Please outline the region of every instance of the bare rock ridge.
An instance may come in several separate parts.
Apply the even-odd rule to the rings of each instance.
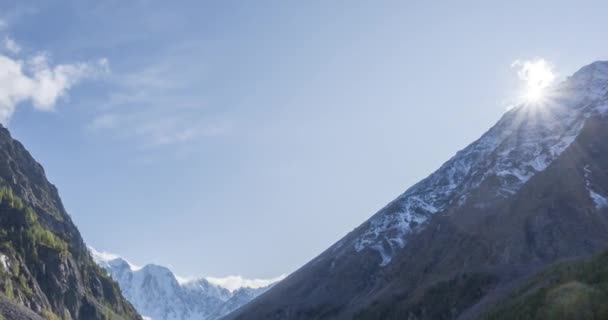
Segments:
[[[116,283],[92,259],[76,227],[62,205],[56,187],[47,181],[42,165],[36,162],[22,144],[12,138],[7,129],[0,126],[0,312],[6,319],[70,319],[93,320],[98,319],[135,320],[141,318],[129,302],[124,299]]]
[[[229,315],[224,319],[465,319],[482,317],[491,305],[502,299],[526,278],[556,262],[592,255],[608,248],[608,143],[608,63],[600,61],[584,67],[563,82],[548,89],[544,101],[537,104],[522,104],[510,110],[487,132],[448,161],[427,178],[419,182],[317,257],[247,305]]]

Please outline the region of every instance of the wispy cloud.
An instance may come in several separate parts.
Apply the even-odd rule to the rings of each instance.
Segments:
[[[107,72],[108,68],[108,62],[105,58],[95,62],[81,63],[51,64],[48,54],[38,53],[28,56],[18,57],[10,57],[0,53],[0,123],[7,124],[17,107],[24,102],[31,102],[34,108],[41,111],[53,111],[57,100],[67,95],[68,91],[84,79],[92,77],[100,73]],[[10,37],[5,36],[4,49],[17,56],[21,51],[21,47]]]
[[[201,115],[195,115],[196,111],[186,110],[174,110],[173,114],[164,114],[160,115],[156,113],[152,114],[140,110],[119,111],[103,113],[94,118],[87,127],[94,132],[110,132],[116,138],[135,140],[140,141],[140,146],[144,148],[154,148],[163,146],[183,144],[204,137],[212,137],[222,135],[232,130],[234,124],[229,121],[211,117],[206,119]]]
[[[212,121],[205,123],[199,119],[192,121],[184,118],[184,116],[175,116],[169,118],[157,119],[141,125],[134,130],[137,136],[147,138],[148,146],[159,146],[187,142],[202,137],[208,137],[217,136],[228,132],[231,128],[231,124],[227,122],[223,122]]]
[[[180,68],[170,63],[161,63],[152,67],[148,67],[138,71],[124,74],[113,73],[111,81],[115,87],[100,106],[98,115],[93,118],[87,126],[89,130],[100,133],[104,132],[118,138],[136,140],[142,148],[154,148],[186,144],[201,138],[223,135],[231,131],[234,127],[234,122],[226,118],[209,111],[201,97],[194,94],[197,90],[193,89],[189,83],[180,77]]]
[[[282,280],[286,277],[286,275],[282,275],[275,278],[265,279],[247,279],[240,276],[230,276],[218,278],[214,277],[210,277],[204,278],[211,283],[225,288],[231,291],[233,291],[239,288],[247,287],[250,288],[261,288]]]

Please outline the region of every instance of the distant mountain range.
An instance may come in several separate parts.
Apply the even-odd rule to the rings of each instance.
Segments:
[[[231,291],[204,278],[184,281],[179,278],[169,269],[160,265],[149,264],[142,267],[133,265],[123,258],[118,256],[99,252],[92,248],[89,249],[95,261],[109,273],[118,283],[124,295],[145,318],[156,320],[211,320],[218,319],[247,303],[270,288],[272,284],[257,288],[241,287]],[[264,282],[260,280],[256,282]]]
[[[257,299],[228,315],[225,319],[470,319],[485,318],[490,310],[533,275],[560,261],[584,258],[608,249],[608,62],[599,61],[584,67],[560,84],[548,88],[540,102],[523,103],[506,112],[498,122],[479,139],[458,153],[427,178],[416,184],[334,245]],[[506,305],[516,308],[524,305],[529,308],[505,317],[499,313],[492,313],[492,317],[510,319],[557,319],[541,312],[544,300],[529,303],[528,297],[547,298],[558,306],[554,310],[586,310],[584,314],[599,315],[597,299],[606,293],[600,278],[591,279],[579,274],[571,277],[576,282],[557,289],[556,297],[547,292],[535,295],[543,286],[529,287],[521,297]],[[542,283],[548,291],[554,286],[543,282],[542,276],[533,283]],[[412,156],[424,156],[425,150],[412,150]],[[575,266],[595,266],[596,271],[599,264],[581,262]],[[604,277],[607,272],[593,272],[588,273]]]

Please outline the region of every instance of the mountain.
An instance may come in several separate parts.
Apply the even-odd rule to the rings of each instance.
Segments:
[[[219,318],[242,306],[270,288],[271,285],[259,288],[242,287],[232,291],[211,282],[204,278],[180,282],[173,272],[166,267],[150,264],[143,267],[139,267],[131,264],[126,260],[118,256],[102,253],[90,248],[92,254],[96,262],[107,271],[118,283],[124,295],[135,307],[140,313],[154,320],[211,320]]]
[[[123,298],[117,285],[92,259],[76,227],[64,208],[55,186],[48,182],[42,166],[36,162],[22,144],[12,138],[7,129],[0,127],[0,314],[7,319],[71,319],[94,320],[99,319],[132,320],[141,318],[128,301]]]
[[[524,103],[511,109],[487,132],[448,161],[428,177],[413,186],[331,247],[249,304],[228,315],[226,319],[473,319],[484,316],[489,308],[534,274],[559,261],[587,256],[608,248],[608,143],[608,62],[595,62],[581,69],[563,82],[548,89],[544,101],[537,103]]]

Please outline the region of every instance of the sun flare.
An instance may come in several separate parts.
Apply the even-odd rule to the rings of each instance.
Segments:
[[[543,59],[536,59],[538,60],[521,62],[517,61],[516,63],[520,68],[518,75],[525,84],[525,89],[524,98],[526,102],[535,103],[542,101],[545,96],[546,88],[552,84],[556,77],[553,71],[552,65]]]

